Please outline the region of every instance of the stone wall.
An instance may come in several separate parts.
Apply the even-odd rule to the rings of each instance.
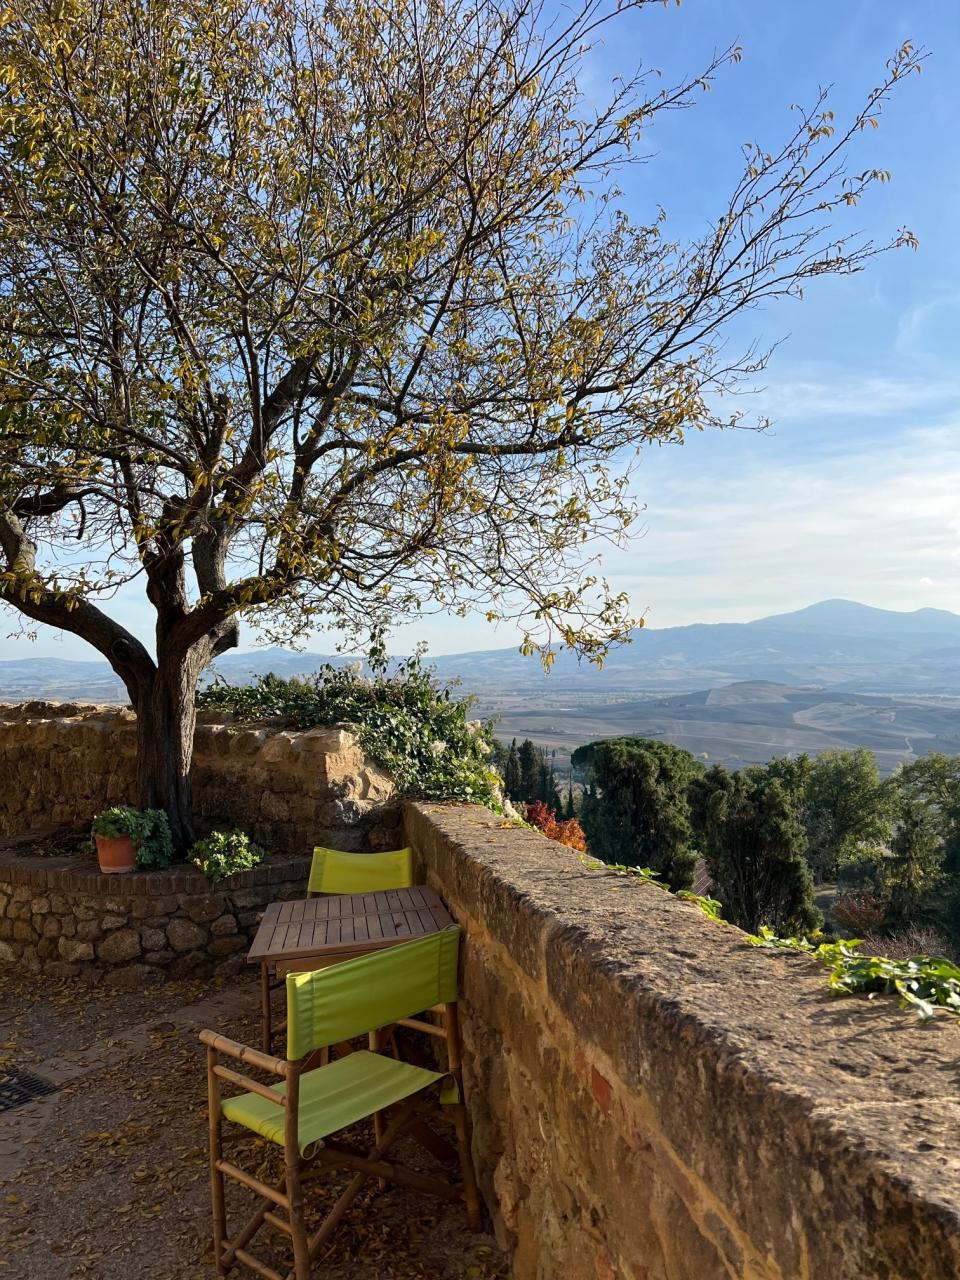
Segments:
[[[213,888],[199,872],[180,869],[163,872],[142,872],[127,876],[101,875],[92,860],[88,865],[74,858],[20,857],[7,851],[0,862],[0,962],[30,971],[129,989],[170,978],[228,976],[240,971],[260,913],[269,902],[304,895],[310,858],[276,858],[258,868],[232,876]]]
[[[739,931],[707,920],[695,905],[606,871],[591,870],[578,854],[476,808],[408,805],[405,828],[425,871],[465,930],[462,1012],[474,1146],[482,1188],[518,1280],[949,1280],[960,1274],[960,1075],[960,1030],[945,1013],[925,1027],[890,1000],[839,999],[827,993],[823,967],[802,955],[760,952],[746,946]]]
[[[206,711],[199,713],[192,775],[196,826],[202,834],[214,828],[240,827],[271,852],[301,854],[320,842],[347,849],[392,847],[396,839],[400,818],[389,777],[365,760],[353,735],[344,728],[326,728],[296,733],[275,720],[238,725],[229,713]],[[115,707],[33,702],[0,706],[0,838],[60,823],[88,823],[99,810],[114,804],[133,803],[136,720],[132,711]]]

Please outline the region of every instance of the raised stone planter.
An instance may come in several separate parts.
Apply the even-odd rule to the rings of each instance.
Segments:
[[[273,900],[304,896],[310,857],[277,858],[255,869],[232,876],[214,887],[197,871],[138,872],[123,878],[101,874],[92,858],[89,866],[75,858],[20,857],[8,850],[0,855],[0,965],[13,965],[30,971],[129,989],[168,978],[230,976],[241,970],[259,912]]]
[[[203,711],[198,715],[192,776],[195,820],[200,835],[217,828],[240,827],[272,853],[306,854],[318,842],[345,849],[388,848],[395,844],[401,819],[390,777],[365,759],[352,732],[342,727],[295,731],[279,720],[236,725],[230,713]],[[0,837],[13,836],[54,823],[88,823],[101,808],[133,802],[137,718],[131,710],[117,707],[30,702],[0,706]]]

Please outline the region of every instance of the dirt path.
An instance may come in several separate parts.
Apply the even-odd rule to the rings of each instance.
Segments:
[[[21,1280],[210,1280],[209,1195],[206,1160],[205,1069],[196,1031],[209,1025],[247,1043],[257,1043],[257,991],[254,983],[178,983],[140,993],[93,991],[33,978],[0,977],[0,1065],[31,1071],[57,1087],[50,1096],[0,1112],[0,1279]],[[463,1210],[398,1188],[380,1192],[370,1182],[314,1271],[319,1280],[497,1280],[508,1275],[505,1259],[489,1236],[468,1234]],[[236,1161],[269,1180],[280,1167],[275,1150],[258,1138],[241,1136],[230,1148]],[[347,1176],[335,1176],[312,1193],[317,1218],[334,1199]],[[396,1154],[426,1171],[432,1162],[419,1148],[409,1143]]]

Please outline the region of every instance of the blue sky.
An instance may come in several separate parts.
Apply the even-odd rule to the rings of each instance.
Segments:
[[[640,221],[663,203],[674,234],[694,232],[719,212],[738,171],[741,145],[750,139],[771,145],[784,137],[791,125],[790,102],[809,102],[821,84],[835,86],[832,105],[841,121],[881,78],[884,62],[907,37],[929,50],[923,73],[902,86],[874,134],[865,135],[852,163],[890,168],[894,178],[849,214],[849,226],[883,240],[905,224],[919,236],[920,250],[889,253],[858,277],[823,281],[801,302],[781,303],[751,314],[746,333],[768,342],[783,339],[748,406],[776,420],[770,433],[716,432],[643,457],[634,488],[646,507],[642,530],[626,549],[605,553],[605,573],[655,628],[697,621],[744,620],[838,595],[897,610],[931,605],[960,612],[960,242],[960,2],[943,0],[686,0],[626,16],[589,59],[586,89],[600,97],[614,75],[629,74],[639,59],[674,78],[701,68],[714,50],[741,43],[743,61],[725,70],[695,110],[670,115],[650,133],[651,159],[625,182],[625,206]],[[517,644],[516,630],[468,620],[427,617],[393,637],[397,652],[425,639],[433,653]],[[3,639],[5,616],[0,619],[0,657],[96,656],[73,638]],[[113,611],[147,639],[150,617],[135,596],[117,602]],[[309,647],[331,650],[336,638],[321,634]]]

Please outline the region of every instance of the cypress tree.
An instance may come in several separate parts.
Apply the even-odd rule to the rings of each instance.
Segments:
[[[508,752],[504,767],[504,786],[507,797],[513,801],[519,801],[521,797],[521,772],[516,740],[514,737]]]

